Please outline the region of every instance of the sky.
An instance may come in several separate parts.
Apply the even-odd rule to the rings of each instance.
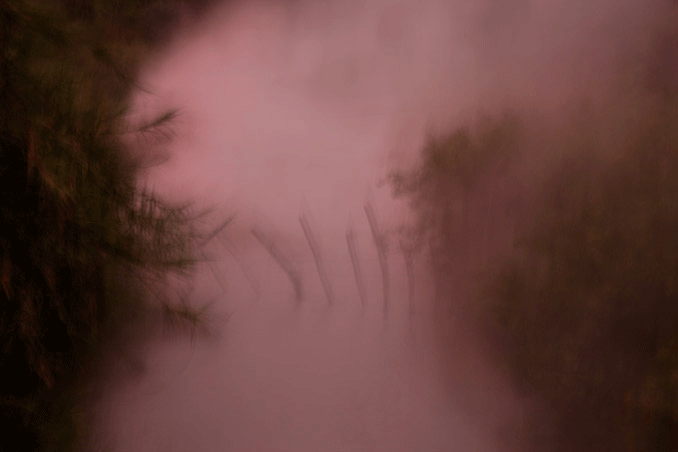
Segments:
[[[170,201],[190,201],[213,210],[210,221],[214,225],[234,215],[232,223],[204,247],[207,260],[194,279],[180,286],[196,303],[209,302],[212,333],[208,338],[157,338],[134,350],[141,364],[134,377],[116,378],[130,370],[123,363],[116,367],[100,404],[98,446],[127,451],[455,451],[508,451],[514,440],[506,431],[520,421],[522,400],[515,395],[461,328],[451,358],[458,369],[452,377],[437,370],[432,318],[437,315],[429,257],[422,251],[407,259],[398,232],[414,220],[406,202],[394,199],[386,178],[390,172],[414,166],[428,133],[440,134],[473,121],[480,114],[498,114],[508,107],[540,120],[559,118],[577,99],[606,97],[632,55],[643,54],[656,10],[632,0],[456,1],[450,0],[234,1],[191,19],[144,69],[130,121],[172,108],[178,108],[173,140],[140,146],[145,152],[165,159],[144,172],[139,181]]]

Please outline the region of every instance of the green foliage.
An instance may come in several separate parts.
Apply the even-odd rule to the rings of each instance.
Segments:
[[[200,239],[188,206],[169,206],[137,185],[136,177],[140,162],[134,159],[122,140],[127,103],[141,58],[147,53],[141,9],[174,2],[94,2],[7,0],[0,3],[0,347],[0,423],[2,430],[1,450],[71,450],[86,434],[87,423],[82,417],[80,405],[86,395],[87,385],[96,377],[97,365],[111,347],[145,311],[148,287],[161,285],[168,272],[187,272],[195,262],[196,245]],[[196,311],[164,305],[167,320],[183,319],[192,325],[200,321]],[[173,116],[169,113],[149,122],[140,132],[164,126]],[[113,31],[106,23],[118,24]],[[120,28],[132,22],[134,28]]]

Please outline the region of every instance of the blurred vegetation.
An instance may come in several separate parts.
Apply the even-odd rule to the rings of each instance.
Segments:
[[[476,322],[491,357],[527,403],[526,423],[518,428],[521,441],[515,450],[562,451],[678,451],[678,176],[678,30],[675,23],[657,32],[654,49],[643,64],[647,71],[603,106],[591,104],[560,124],[560,133],[539,141],[543,155],[556,156],[551,170],[528,189],[518,168],[522,152],[534,144],[523,121],[507,119],[486,122],[475,128],[462,127],[447,137],[431,140],[424,150],[420,166],[411,173],[393,176],[397,194],[409,196],[420,221],[416,232],[420,244],[431,244],[444,302],[448,308],[470,296],[472,307],[463,312],[467,321]],[[511,223],[519,226],[505,237],[511,253],[493,262],[476,258],[490,236],[501,234]],[[469,269],[485,266],[487,273],[477,279],[474,290],[462,291]],[[438,323],[443,330],[454,324],[443,319]],[[515,212],[505,215],[504,205]],[[531,163],[523,159],[523,169]],[[512,184],[520,188],[510,193]]]
[[[548,450],[675,450],[678,445],[678,401],[676,397],[678,368],[678,291],[678,244],[675,231],[678,224],[678,185],[674,175],[678,167],[678,109],[658,111],[637,127],[634,137],[618,151],[615,161],[596,158],[595,142],[584,142],[583,147],[564,158],[540,195],[533,224],[520,237],[513,255],[484,293],[484,325],[499,358],[505,361],[518,389],[525,394],[537,394],[546,408],[540,417],[556,424],[556,446]],[[538,425],[538,431],[548,431],[549,425]]]
[[[0,4],[0,344],[0,451],[73,450],[82,445],[89,425],[82,405],[103,361],[116,341],[132,330],[130,326],[148,310],[149,290],[165,287],[167,274],[189,272],[196,261],[196,245],[200,238],[189,206],[171,206],[136,185],[140,162],[123,143],[125,133],[146,133],[174,118],[170,112],[133,131],[124,122],[139,65],[155,45],[167,38],[178,18],[173,13],[180,0],[151,1],[79,0],[2,0]],[[171,323],[183,319],[192,326],[199,321],[195,311],[163,301],[162,315]],[[207,2],[195,0],[189,5],[202,6]]]
[[[522,124],[517,115],[507,114],[498,120],[487,117],[483,118],[473,127],[463,127],[442,138],[430,136],[423,149],[422,164],[410,172],[391,174],[391,182],[397,196],[408,195],[417,213],[417,222],[410,231],[414,246],[428,245],[440,275],[456,275],[456,279],[464,279],[469,276],[459,272],[470,266],[464,264],[470,259],[481,259],[485,257],[484,251],[490,247],[491,238],[484,218],[491,217],[498,219],[501,215],[497,208],[502,203],[508,206],[496,190],[488,189],[487,180],[499,180],[519,155],[518,143],[522,133]],[[454,284],[449,277],[437,282],[448,287]]]

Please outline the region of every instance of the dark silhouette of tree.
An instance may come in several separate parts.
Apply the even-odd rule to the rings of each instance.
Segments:
[[[149,291],[163,285],[163,278],[171,272],[187,272],[192,268],[199,236],[188,206],[170,206],[137,186],[136,175],[141,161],[133,157],[121,137],[128,131],[124,119],[138,66],[152,44],[169,31],[149,24],[159,11],[170,11],[177,1],[54,1],[0,0],[0,347],[0,451],[73,450],[87,434],[87,422],[77,413],[86,396],[87,384],[96,378],[97,366],[112,346],[144,312]],[[192,310],[165,304],[165,317],[171,320],[181,319],[193,324],[199,320]],[[162,125],[173,118],[171,113],[150,122],[146,129]]]
[[[525,399],[535,401],[529,408],[517,451],[678,451],[678,167],[678,93],[675,88],[677,35],[674,22],[657,33],[656,46],[642,63],[647,71],[601,105],[580,110],[570,122],[562,120],[558,133],[539,141],[542,154],[563,156],[546,176],[535,178],[537,189],[524,195],[518,215],[523,220],[508,258],[492,266],[484,277],[475,279],[476,288],[460,296],[472,298],[465,320],[474,322],[494,363],[502,370]],[[455,203],[463,186],[475,185],[475,193],[494,182],[482,174],[495,163],[474,165],[465,162],[485,162],[477,144],[483,136],[497,136],[487,162],[496,162],[503,150],[514,152],[531,143],[530,138],[513,141],[500,120],[472,134],[467,127],[459,129],[448,138],[430,143],[424,150],[421,166],[410,174],[394,180],[401,194],[410,196],[420,220],[419,233],[437,252],[437,279],[443,287],[442,302],[449,305],[459,301],[459,288],[455,274],[474,264],[472,256],[459,260],[459,242],[481,243],[476,228],[464,229]],[[489,214],[484,221],[494,221],[493,232],[498,233],[504,226]],[[437,323],[442,330],[453,324],[442,320]]]

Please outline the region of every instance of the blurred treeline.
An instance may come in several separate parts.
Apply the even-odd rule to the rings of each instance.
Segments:
[[[508,451],[678,451],[678,25],[678,20],[666,20],[667,27],[657,29],[649,52],[637,63],[638,73],[616,78],[620,81],[603,100],[575,100],[578,106],[547,126],[534,117],[516,113],[479,121],[442,138],[436,137],[425,147],[420,165],[409,173],[393,176],[397,194],[409,196],[420,221],[414,235],[421,245],[431,246],[439,293],[439,337],[448,344],[441,346],[441,362],[454,367],[453,359],[445,359],[456,337],[447,330],[457,327],[452,317],[474,324],[480,332],[479,344],[488,351],[497,369],[504,372],[525,404],[525,421],[514,430],[514,443],[504,442]]]
[[[170,206],[137,186],[136,177],[140,162],[125,144],[124,136],[148,133],[172,119],[172,111],[131,130],[124,121],[137,72],[147,53],[165,40],[179,19],[175,12],[181,3],[198,11],[209,0],[91,0],[1,0],[0,11],[0,347],[0,451],[75,450],[87,435],[88,420],[83,405],[98,369],[112,346],[132,330],[128,327],[145,312],[148,287],[163,286],[162,280],[171,272],[187,272],[195,261],[195,246],[199,235],[187,206]],[[162,304],[169,319],[173,314],[195,322],[193,311]]]

